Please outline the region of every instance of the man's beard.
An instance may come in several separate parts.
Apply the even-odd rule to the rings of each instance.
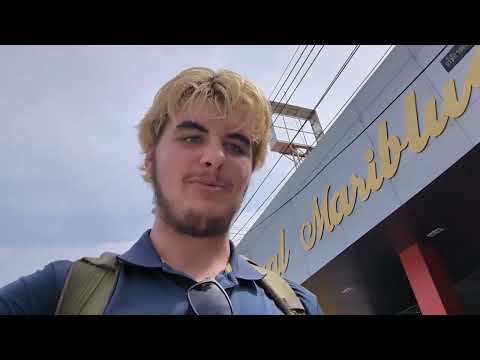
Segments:
[[[195,237],[204,237],[223,236],[228,232],[230,224],[238,208],[232,208],[225,216],[210,216],[204,213],[200,213],[190,210],[183,214],[178,214],[172,205],[165,196],[158,181],[155,169],[154,168],[152,179],[153,186],[155,194],[156,209],[155,210],[167,225],[169,225],[178,233]]]

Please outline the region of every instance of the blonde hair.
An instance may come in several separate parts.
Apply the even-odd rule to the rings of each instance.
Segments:
[[[180,112],[190,108],[194,105],[202,105],[207,101],[215,105],[220,114],[228,121],[232,121],[232,114],[241,115],[242,123],[238,124],[238,128],[244,129],[250,137],[253,143],[253,170],[263,167],[267,152],[267,145],[270,140],[271,132],[271,108],[270,103],[261,90],[254,84],[235,72],[224,70],[216,72],[207,68],[195,67],[184,70],[160,88],[155,97],[152,105],[138,125],[138,137],[143,153],[147,152],[159,139],[167,122]],[[143,164],[140,168],[144,173],[143,177],[145,181],[152,182],[145,170]]]

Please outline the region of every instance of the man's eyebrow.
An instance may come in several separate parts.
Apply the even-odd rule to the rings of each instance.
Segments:
[[[234,139],[235,139],[244,143],[245,145],[250,146],[251,142],[249,138],[239,133],[233,133],[227,135],[227,138]]]
[[[177,129],[193,129],[198,130],[205,133],[208,133],[208,130],[204,127],[197,123],[192,121],[184,121],[176,126]]]
[[[192,129],[200,131],[205,133],[209,133],[207,129],[201,125],[193,121],[183,121],[183,122],[177,125],[176,126],[177,129]],[[248,146],[250,146],[251,142],[249,138],[239,133],[232,133],[227,135],[227,138],[237,140],[243,143]]]

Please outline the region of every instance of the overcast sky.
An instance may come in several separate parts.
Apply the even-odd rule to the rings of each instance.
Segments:
[[[269,95],[298,46],[0,46],[0,107],[1,111],[0,152],[1,175],[0,180],[0,286],[43,267],[50,261],[100,255],[103,251],[123,252],[129,248],[153,222],[151,190],[143,181],[137,168],[142,159],[134,128],[151,104],[153,97],[162,84],[187,67],[200,66],[231,69],[251,79]],[[317,110],[324,127],[389,46],[377,46],[362,46],[347,69]],[[310,108],[314,106],[354,46],[326,46],[292,97],[290,103]],[[242,217],[245,221],[293,164],[283,158],[277,172],[264,185]],[[255,173],[250,186],[249,195],[279,157],[270,153],[265,168]],[[316,46],[287,95],[288,97],[321,46]],[[309,51],[309,46],[297,66],[297,70]]]

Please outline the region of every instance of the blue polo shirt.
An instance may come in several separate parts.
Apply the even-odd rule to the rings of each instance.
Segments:
[[[142,236],[128,251],[118,257],[122,264],[117,284],[105,311],[106,315],[118,315],[122,314],[133,315],[186,315],[193,314],[186,296],[186,290],[196,282],[186,274],[175,270],[162,260],[154,248],[150,238],[150,230],[147,230]],[[56,261],[49,264],[43,269],[20,279],[0,289],[0,315],[12,314],[54,314],[59,297],[72,262],[68,261]],[[260,286],[259,281],[263,276],[246,261],[236,253],[235,248],[231,242],[230,271],[224,271],[215,278],[224,288],[230,297],[232,302],[234,313],[240,315],[282,315],[282,312]],[[323,313],[314,294],[297,284],[287,280],[301,300],[309,314],[319,315]]]

